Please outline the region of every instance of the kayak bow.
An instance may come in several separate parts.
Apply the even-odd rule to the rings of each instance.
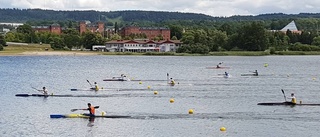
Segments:
[[[52,114],[51,113],[50,118],[130,118],[131,116],[115,115],[101,115],[89,116],[82,114]]]
[[[273,103],[269,102],[271,103],[259,103],[256,105],[263,105],[270,106],[281,105],[294,106],[294,105],[299,106],[320,106],[320,104],[294,104],[290,102],[277,102]]]

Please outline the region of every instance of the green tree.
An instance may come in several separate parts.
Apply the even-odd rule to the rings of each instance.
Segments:
[[[220,47],[224,47],[227,43],[227,39],[228,39],[226,32],[224,32],[217,30],[209,30],[208,33],[208,43],[205,45],[209,45],[208,46],[211,52],[212,51],[218,51]]]
[[[173,40],[178,40],[176,36],[174,36],[170,39]]]
[[[117,34],[113,34],[110,39],[113,40],[121,40],[121,36]]]
[[[87,49],[88,49],[92,50],[92,46],[95,45],[100,45],[104,44],[105,40],[102,36],[102,35],[98,33],[84,32],[84,34],[82,36],[82,40],[83,46]]]
[[[0,45],[5,46],[6,46],[6,41],[4,36],[0,34]]]
[[[64,50],[65,49],[65,45],[62,38],[58,37],[51,37],[50,40],[51,41],[50,44],[52,49],[57,50]]]
[[[8,32],[7,34],[6,32],[5,39],[7,41],[12,42],[16,42],[16,40],[17,42],[16,37],[14,32]]]
[[[268,42],[266,32],[262,23],[255,22],[251,22],[253,23],[245,25],[239,30],[238,37],[239,43],[238,47],[241,49],[251,51],[263,51],[267,49]]]
[[[182,26],[176,25],[171,25],[169,26],[170,30],[170,34],[172,38],[174,35],[177,39],[181,39],[182,37],[183,30]]]
[[[316,36],[318,37],[314,37],[313,40],[312,45],[320,46],[320,36]]]

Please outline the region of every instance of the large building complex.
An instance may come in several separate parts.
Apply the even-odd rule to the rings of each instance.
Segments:
[[[93,32],[98,32],[102,34],[104,34],[104,23],[102,22],[92,23],[84,21],[81,21],[79,24],[79,28],[77,28],[77,29],[81,35],[84,32],[88,31]],[[54,23],[56,24],[54,24],[47,26],[32,26],[33,29],[37,32],[48,32],[60,35],[63,32],[61,31],[66,29],[60,26],[61,25]]]
[[[162,36],[162,38],[166,40],[170,40],[170,29],[165,27],[145,27],[129,26],[125,26],[127,27],[123,27],[120,31],[121,36],[124,37],[129,36],[131,34],[145,34],[147,39],[151,40],[155,38],[155,37]]]

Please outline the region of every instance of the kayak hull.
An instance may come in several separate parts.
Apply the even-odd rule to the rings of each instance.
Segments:
[[[50,118],[130,118],[131,116],[115,115],[101,115],[89,116],[82,114],[52,114],[51,113]]]
[[[215,66],[216,67],[206,67],[206,69],[229,69],[231,67],[219,67],[219,68]]]
[[[110,95],[59,95],[51,94],[47,95],[39,94],[17,94],[14,96],[21,97],[110,97]]]
[[[256,104],[259,105],[274,106],[281,105],[290,106],[320,106],[320,104],[294,104],[290,102],[277,102],[273,103],[269,102],[271,103],[260,103]]]
[[[241,74],[241,76],[257,76],[259,75],[253,74]]]

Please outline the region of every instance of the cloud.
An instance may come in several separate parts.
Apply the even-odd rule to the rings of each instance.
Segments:
[[[201,13],[213,16],[221,16],[244,15],[255,15],[269,13],[278,13],[295,14],[303,12],[306,13],[315,13],[320,11],[320,1],[308,1],[286,0],[219,0],[0,0],[0,8],[19,8],[23,9],[30,8],[37,8],[59,10],[90,10],[107,11],[130,10],[142,10],[163,11],[186,12]]]

